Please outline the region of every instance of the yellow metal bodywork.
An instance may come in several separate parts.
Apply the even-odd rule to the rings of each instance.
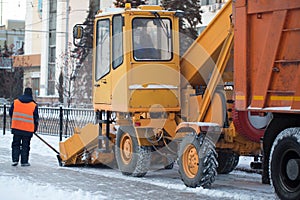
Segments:
[[[234,33],[231,19],[232,9],[232,0],[228,1],[211,22],[199,36],[181,58],[180,65],[180,70],[185,80],[181,86],[187,88],[183,90],[182,101],[182,114],[186,117],[187,121],[194,122],[213,122],[219,124],[222,128],[226,119],[231,119],[231,113],[226,110],[232,110],[232,106],[225,101],[229,99],[232,100],[232,90],[216,90],[218,85],[223,86],[225,82],[233,82],[233,75],[232,50]],[[234,128],[232,120],[229,120],[230,126],[222,129],[223,139],[218,140],[216,147],[222,149],[231,149],[241,155],[257,154],[260,149],[260,143],[251,142],[238,134]],[[195,87],[200,86],[206,86],[205,92],[201,95],[195,95]]]
[[[104,77],[97,81],[93,79],[94,80],[93,97],[94,106],[95,110],[108,110],[120,112],[148,112],[151,108],[153,104],[159,104],[167,110],[176,112],[180,110],[180,86],[179,63],[179,43],[178,45],[179,37],[178,17],[174,16],[175,12],[166,11],[161,9],[155,10],[159,14],[161,18],[168,19],[172,22],[172,43],[174,44],[172,47],[173,57],[167,61],[137,61],[133,58],[132,21],[135,18],[142,18],[146,17],[155,18],[150,9],[158,8],[156,6],[141,6],[140,9],[128,9],[121,12],[113,13],[101,13],[96,16],[95,23],[94,32],[96,32],[96,25],[98,20],[107,19],[112,20],[113,16],[118,15],[122,15],[124,22],[122,37],[123,37],[123,63],[114,70],[110,65],[110,72]],[[93,75],[95,73],[96,62],[94,58],[93,67]],[[96,53],[96,40],[94,40],[94,56]],[[157,93],[158,97],[154,99],[153,92]],[[164,86],[160,90],[157,86]],[[112,31],[110,31],[110,37],[112,37]],[[159,96],[163,96],[165,98],[159,98]],[[152,92],[150,88],[156,88],[152,90]]]
[[[187,95],[184,96],[186,104],[186,109],[188,121],[195,121],[202,122],[204,121],[217,122],[222,128],[225,118],[223,110],[226,108],[226,102],[221,102],[220,100],[216,103],[218,96],[216,97],[215,91],[218,85],[223,85],[222,79],[229,60],[233,42],[233,28],[231,23],[232,5],[231,1],[229,1],[200,35],[186,52],[181,59],[180,65],[181,73],[186,80],[186,83],[193,87],[202,86],[207,86],[203,95],[194,96],[188,95],[196,92],[191,88],[187,88]],[[212,113],[219,113],[224,116],[216,114],[212,118]],[[212,108],[215,111],[211,112]]]
[[[99,125],[92,124],[88,124],[81,129],[76,129],[74,134],[69,138],[63,142],[59,142],[60,156],[65,165],[70,165],[87,163],[92,164],[104,163],[105,164],[111,163],[114,159],[113,152],[107,153],[102,153],[97,151],[99,131]],[[83,153],[90,153],[92,157],[88,160],[83,160]],[[112,137],[112,142],[109,143],[110,146],[112,146],[115,139],[111,133],[110,137]],[[102,130],[102,135],[106,134],[105,133],[106,127],[104,126]],[[101,144],[105,146],[105,143]]]
[[[223,136],[216,144],[216,148],[221,149],[230,149],[235,152],[239,153],[239,155],[257,155],[261,154],[261,144],[259,143],[254,142],[250,141],[241,135],[236,132],[232,122],[229,128],[223,130],[224,134],[224,138]]]
[[[151,108],[151,110],[156,109],[162,110],[165,108],[174,108],[179,107],[179,101],[177,100],[177,96],[175,96],[177,92],[173,91],[169,89],[162,89],[158,90],[152,89],[140,89],[138,90],[134,90],[131,95],[131,97],[129,103],[130,108]],[[155,103],[160,102],[160,105]]]
[[[89,124],[80,130],[76,130],[76,131],[73,136],[69,138],[65,141],[64,142],[60,142],[59,146],[60,150],[60,155],[62,159],[62,161],[66,161],[72,157],[78,154],[78,152],[82,152],[89,145],[95,145],[97,144],[98,130],[99,126],[97,125]]]

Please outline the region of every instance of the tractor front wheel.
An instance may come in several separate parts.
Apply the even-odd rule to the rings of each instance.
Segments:
[[[201,186],[204,188],[209,188],[215,180],[215,176],[217,175],[217,165],[218,167],[217,158],[217,154],[213,143],[209,139],[204,136],[199,137],[195,135],[191,134],[192,135],[186,135],[180,145],[178,155],[179,159],[178,162],[179,168],[179,172],[182,180],[187,187],[191,187],[193,188]]]

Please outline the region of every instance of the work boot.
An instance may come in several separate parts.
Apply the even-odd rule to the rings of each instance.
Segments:
[[[13,166],[17,166],[18,164],[18,162],[12,162],[11,166],[12,165]]]
[[[21,166],[24,167],[30,166],[30,164],[28,163],[22,163]]]

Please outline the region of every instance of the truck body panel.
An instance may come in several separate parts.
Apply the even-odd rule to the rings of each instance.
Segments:
[[[248,1],[244,3],[237,1],[234,14],[235,39],[234,48],[234,52],[235,94],[235,107],[239,110],[260,110],[272,112],[300,112],[300,92],[299,88],[300,82],[300,19],[300,1],[282,1],[276,0],[271,3],[264,1]]]

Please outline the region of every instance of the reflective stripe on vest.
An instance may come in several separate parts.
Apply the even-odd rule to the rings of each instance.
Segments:
[[[35,109],[36,105],[34,102],[24,103],[23,103],[17,99],[15,100],[14,101],[14,106],[12,118],[12,124],[11,128],[30,132],[34,132],[34,118],[33,113]]]

